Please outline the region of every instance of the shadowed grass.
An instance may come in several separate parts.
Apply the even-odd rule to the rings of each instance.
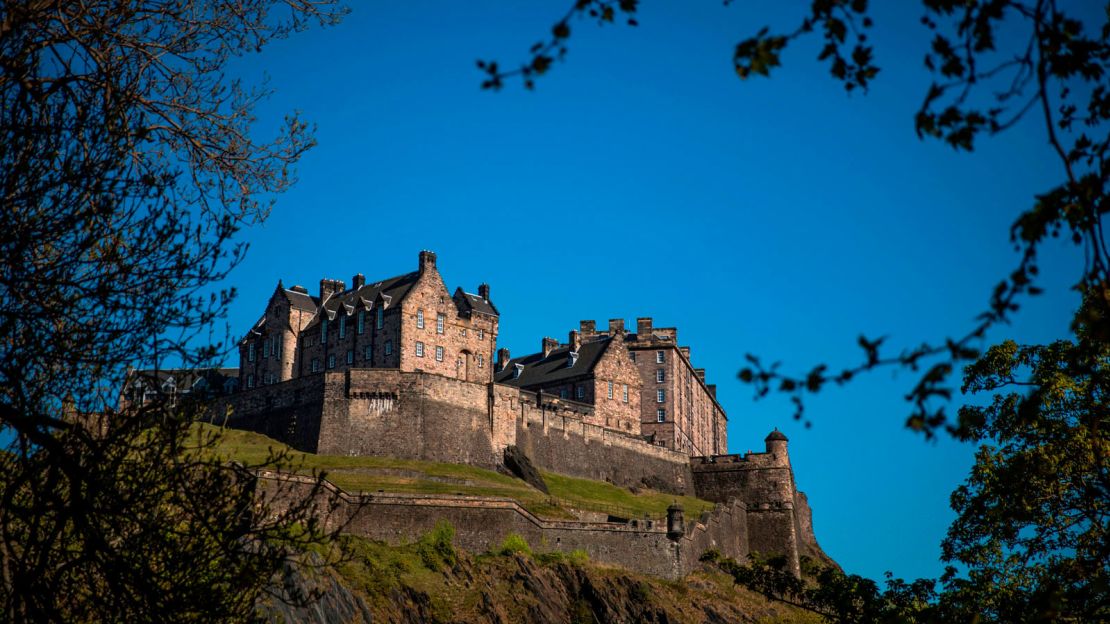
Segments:
[[[551,492],[550,497],[513,477],[490,470],[465,465],[375,456],[332,456],[298,452],[279,442],[257,433],[224,428],[216,452],[221,458],[251,464],[263,463],[275,452],[289,452],[289,461],[280,467],[285,470],[300,472],[324,471],[331,482],[350,492],[373,492],[432,494],[457,494],[511,498],[536,515],[547,518],[566,519],[575,517],[562,504],[581,509],[629,515],[633,517],[665,515],[667,506],[676,500],[684,506],[688,520],[695,520],[701,512],[712,508],[713,504],[693,497],[670,495],[646,490],[638,494],[608,483],[542,472]],[[218,428],[207,424],[198,424],[199,432],[212,432]]]

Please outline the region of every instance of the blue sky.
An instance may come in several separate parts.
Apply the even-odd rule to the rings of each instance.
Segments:
[[[254,322],[278,279],[315,290],[320,277],[376,279],[414,270],[418,249],[434,249],[449,288],[488,282],[503,318],[499,343],[517,353],[534,352],[545,334],[563,338],[582,319],[654,317],[657,326],[676,326],[728,412],[731,451],[761,450],[765,434],[776,426],[788,434],[798,484],[810,497],[819,542],[849,571],[879,578],[886,569],[906,578],[940,574],[939,543],[952,516],[946,500],[970,466],[972,448],[943,439],[933,444],[902,428],[912,375],[883,370],[809,400],[812,430],[795,423],[784,398],[753,402],[751,389],[735,380],[747,351],[800,371],[822,361],[839,367],[858,361],[857,335],[882,336],[896,349],[963,332],[986,306],[991,288],[1018,262],[1007,237],[1015,215],[1062,176],[1036,119],[1029,119],[968,155],[915,137],[912,121],[929,81],[921,62],[928,36],[910,3],[879,3],[872,40],[882,72],[869,93],[848,96],[816,61],[812,43],[790,50],[774,78],[739,81],[731,71],[732,46],[764,25],[792,27],[795,11],[772,2],[643,3],[637,28],[573,21],[569,56],[529,92],[512,82],[502,93],[481,92],[476,58],[518,62],[569,4],[562,2],[360,3],[339,27],[304,32],[237,61],[233,73],[253,82],[268,74],[275,95],[257,110],[260,137],[294,109],[316,124],[319,145],[302,160],[296,187],[281,197],[268,221],[244,234],[251,251],[230,280],[241,295],[228,311],[229,325],[240,334]],[[992,333],[991,340],[1045,341],[1066,335],[1081,260],[1076,249],[1049,248],[1041,265],[1048,293],[1026,305],[1014,324]]]

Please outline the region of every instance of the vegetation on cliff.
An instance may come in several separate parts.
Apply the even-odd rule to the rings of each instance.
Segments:
[[[452,547],[450,525],[445,525],[409,544],[395,547],[353,536],[340,538],[349,560],[338,566],[334,575],[312,583],[327,583],[342,599],[321,609],[269,610],[271,621],[325,622],[320,613],[370,614],[373,623],[473,623],[504,624],[520,622],[551,624],[652,622],[661,623],[704,623],[817,624],[821,619],[800,609],[770,602],[756,593],[737,587],[730,576],[708,566],[680,581],[673,582],[595,564],[582,554],[538,553],[519,536],[507,538],[506,543],[485,553],[469,553]],[[358,622],[358,615],[347,621]]]

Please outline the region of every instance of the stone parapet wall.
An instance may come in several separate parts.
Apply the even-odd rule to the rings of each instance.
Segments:
[[[347,493],[327,482],[324,490],[318,493],[317,513],[323,517],[327,528],[393,544],[411,542],[445,520],[455,528],[455,544],[471,552],[482,552],[497,548],[510,533],[524,537],[536,552],[585,550],[591,560],[669,579],[677,579],[695,569],[702,554],[712,547],[740,561],[748,555],[746,506],[739,502],[719,506],[699,519],[687,519],[685,534],[672,541],[661,524],[560,521],[539,518],[511,499],[456,495],[383,494],[357,495]],[[283,501],[311,494],[315,481],[308,477],[265,472],[259,475],[259,490],[272,507],[280,508]]]

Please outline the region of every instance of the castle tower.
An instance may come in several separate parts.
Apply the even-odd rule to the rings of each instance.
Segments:
[[[765,437],[766,453],[772,455],[776,464],[789,467],[790,464],[788,450],[788,438],[776,428]]]

